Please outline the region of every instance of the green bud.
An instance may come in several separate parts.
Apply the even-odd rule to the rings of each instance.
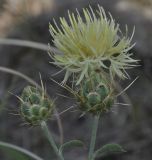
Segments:
[[[31,94],[29,98],[29,100],[30,100],[32,104],[39,104],[40,103],[40,99],[39,94],[37,94],[33,93],[35,94]]]
[[[21,111],[22,115],[27,116],[29,116],[30,115],[29,106],[26,102],[24,103],[22,103]]]
[[[100,103],[101,99],[100,94],[99,94],[96,92],[91,92],[87,95],[88,103],[91,105],[97,105],[95,104]]]
[[[41,117],[46,117],[48,113],[46,112],[48,112],[47,108],[43,107],[41,108],[40,109],[39,113]]]
[[[31,115],[39,116],[39,112],[40,108],[39,105],[33,104],[35,105],[32,105],[30,109],[29,108]]]
[[[25,87],[22,93],[21,98],[22,99],[21,104],[21,115],[23,116],[24,120],[28,122],[29,124],[34,125],[38,125],[42,122],[40,121],[46,121],[50,117],[52,113],[54,108],[54,104],[53,101],[48,98],[44,92],[45,91],[40,90],[35,87],[31,86],[26,86],[28,87]]]
[[[81,110],[85,112],[89,112],[95,114],[96,114],[109,111],[111,108],[114,102],[113,89],[112,85],[110,85],[110,82],[104,77],[98,73],[94,73],[90,78],[81,82],[81,86],[78,95],[78,101],[80,105],[79,105]]]

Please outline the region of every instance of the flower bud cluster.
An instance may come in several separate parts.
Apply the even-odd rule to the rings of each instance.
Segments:
[[[33,125],[39,125],[41,121],[46,121],[52,113],[54,107],[54,103],[45,95],[43,91],[40,90],[35,87],[31,86],[26,86],[28,87],[25,87],[22,93],[21,98],[21,113],[25,120],[26,121],[30,124]]]
[[[82,82],[82,84],[78,94],[79,95],[78,98],[79,105],[81,110],[85,112],[89,112],[95,114],[101,113],[109,111],[111,108],[114,102],[114,91],[112,87],[108,81],[107,83],[107,81],[104,77],[99,74],[93,74],[90,78]]]

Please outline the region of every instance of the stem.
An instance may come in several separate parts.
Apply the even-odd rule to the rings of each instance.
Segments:
[[[57,146],[49,130],[45,121],[42,121],[41,124],[42,132],[43,130],[44,134],[48,140],[52,147],[54,151],[60,160],[64,160],[63,156],[60,154],[59,153],[58,147]]]
[[[17,71],[10,68],[5,67],[1,66],[0,67],[0,71],[14,75],[18,76],[22,78],[31,84],[38,87],[40,89],[42,88],[33,80],[29,77],[22,73]]]
[[[27,150],[12,144],[7,143],[3,142],[0,141],[0,147],[1,147],[5,148],[9,150],[9,149],[14,150],[28,156],[29,157],[36,160],[44,160],[33,153]]]
[[[91,140],[90,144],[89,153],[88,160],[93,160],[93,155],[95,146],[96,138],[97,131],[99,119],[100,117],[100,115],[96,115],[98,116],[94,116],[94,118],[92,126]]]
[[[46,44],[41,43],[37,42],[24,40],[18,39],[1,38],[0,39],[0,45],[11,45],[16,46],[27,47],[36,49],[45,51],[49,52],[47,51],[50,50],[54,53],[58,54],[62,54],[59,50],[52,46],[47,47],[49,46]]]
[[[63,132],[63,128],[60,116],[57,110],[58,109],[55,109],[55,113],[57,120],[58,127],[60,136],[60,145],[64,144],[63,143],[63,139],[64,135]]]

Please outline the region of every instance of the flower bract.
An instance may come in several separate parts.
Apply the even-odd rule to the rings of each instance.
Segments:
[[[95,115],[107,112],[111,109],[114,103],[115,99],[114,89],[111,83],[103,75],[99,74],[91,74],[89,78],[81,83],[79,91],[75,94],[79,105],[80,110],[84,112],[88,112],[93,114]]]
[[[26,86],[28,87],[25,87],[20,98],[21,100],[21,114],[25,121],[30,124],[33,125],[38,125],[43,121],[47,121],[52,114],[54,107],[54,102],[48,98],[44,92],[40,90],[35,87],[31,86]]]

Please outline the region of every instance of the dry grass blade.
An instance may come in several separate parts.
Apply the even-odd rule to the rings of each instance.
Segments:
[[[31,84],[39,88],[40,89],[42,88],[34,81],[29,77],[24,74],[12,69],[6,67],[0,66],[0,71],[7,73],[11,73],[10,74],[16,75],[24,79],[30,83]]]

